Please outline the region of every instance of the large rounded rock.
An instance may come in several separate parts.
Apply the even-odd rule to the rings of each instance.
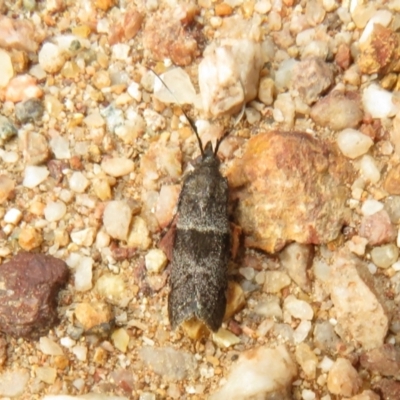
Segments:
[[[287,242],[294,241],[305,244],[320,244],[329,242],[337,238],[343,225],[347,221],[348,213],[346,202],[349,194],[345,185],[351,175],[351,167],[343,157],[330,151],[327,144],[304,133],[271,132],[258,135],[249,140],[243,157],[236,160],[228,172],[228,178],[231,188],[237,188],[232,194],[239,199],[235,214],[236,220],[247,236],[245,244],[250,247],[255,247],[273,253],[282,249]]]
[[[63,261],[51,256],[26,252],[18,254],[10,261],[0,266],[0,330],[16,337],[35,338],[46,335],[48,331],[57,321],[57,296],[60,288],[66,284],[69,274],[69,269]]]

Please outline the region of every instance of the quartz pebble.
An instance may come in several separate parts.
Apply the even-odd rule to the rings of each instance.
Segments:
[[[124,279],[121,275],[106,273],[98,278],[95,285],[96,290],[102,298],[106,299],[109,303],[117,305],[125,301],[125,299],[130,298],[131,294],[127,289]]]
[[[281,271],[267,271],[265,275],[265,282],[263,290],[268,293],[276,293],[280,292],[283,288],[290,285],[291,281],[289,277],[285,272]]]
[[[39,347],[41,352],[46,355],[57,356],[63,355],[64,353],[62,349],[56,342],[51,339],[47,337],[41,337],[39,341]]]
[[[371,258],[375,265],[381,268],[388,268],[397,261],[399,254],[399,250],[397,246],[393,244],[389,244],[381,246],[375,247],[371,250]]]
[[[144,347],[139,350],[139,356],[145,365],[151,368],[156,373],[162,376],[168,381],[180,381],[186,378],[196,376],[198,366],[194,355],[188,352],[181,350],[176,350],[170,347],[159,348],[153,347]]]
[[[229,41],[229,45],[219,47],[211,46],[205,52],[205,56],[199,66],[199,84],[204,110],[214,116],[219,116],[226,113],[233,114],[239,111],[243,104],[255,98],[258,88],[258,78],[261,67],[261,62],[260,45],[252,40],[247,39]]]
[[[11,58],[9,54],[4,50],[0,48],[0,87],[6,87],[7,85],[14,75],[14,71]]]
[[[12,79],[8,85],[6,91],[6,99],[15,103],[27,100],[31,98],[38,98],[42,97],[43,93],[42,89],[38,86],[35,78],[29,75],[19,75]]]
[[[65,203],[61,201],[57,200],[59,201],[52,201],[47,204],[44,210],[44,215],[47,221],[51,222],[54,221],[58,221],[62,219],[66,213],[67,209]]]
[[[158,249],[152,249],[146,254],[145,259],[145,265],[147,270],[151,273],[160,273],[164,269],[168,262],[167,258],[165,254],[162,250]]]
[[[161,82],[160,79],[156,78],[154,84],[154,96],[160,101],[164,103],[193,104],[196,100],[196,92],[188,74],[181,68],[174,68],[162,74],[161,77],[164,83]],[[166,88],[179,88],[179,91],[173,94]]]
[[[131,247],[136,247],[142,250],[147,250],[151,243],[150,233],[146,223],[144,219],[138,216],[135,216],[131,225],[131,229],[128,236],[128,245]]]
[[[38,54],[38,59],[39,63],[43,70],[49,73],[54,73],[58,72],[62,68],[65,63],[66,59],[65,54],[59,47],[59,46],[55,44],[50,42],[45,42]]]
[[[357,393],[361,387],[362,381],[358,374],[356,370],[351,364],[349,360],[342,358],[338,358],[330,370],[328,375],[327,384],[329,392],[333,394],[349,397]]]
[[[279,258],[281,263],[288,273],[291,279],[304,291],[308,292],[311,290],[310,281],[307,274],[307,269],[311,266],[313,255],[313,250],[312,246],[308,245],[304,245],[297,243],[292,243],[285,247],[285,249],[279,254]]]
[[[57,371],[55,368],[49,367],[38,367],[35,372],[36,372],[36,376],[39,380],[48,384],[53,384],[57,376]]]
[[[22,212],[18,209],[14,208],[10,208],[12,209],[8,210],[4,217],[4,221],[7,223],[10,223],[15,225],[18,224],[22,217]]]
[[[88,247],[92,245],[95,239],[96,233],[96,229],[94,228],[86,228],[81,230],[72,232],[71,233],[70,235],[72,242],[78,245]]]
[[[121,328],[116,330],[112,333],[111,338],[115,347],[119,350],[124,353],[126,353],[128,346],[130,337],[129,336],[127,332],[124,328]]]
[[[296,346],[295,356],[297,362],[301,367],[306,376],[306,378],[311,380],[315,379],[318,362],[318,358],[307,343],[301,343]]]
[[[393,117],[399,110],[399,106],[393,102],[393,93],[390,92],[383,89],[378,85],[373,83],[364,89],[362,96],[362,99],[365,111],[369,113],[373,118],[384,118]]]
[[[378,295],[380,291],[376,288],[366,267],[358,258],[345,250],[343,250],[336,255],[331,268],[330,278],[328,283],[336,317],[345,333],[350,336],[353,340],[359,343],[366,349],[368,349],[382,345],[388,329],[388,318],[383,301]]]
[[[375,184],[379,182],[381,176],[380,171],[377,166],[375,160],[372,156],[368,155],[365,155],[361,158],[360,163],[360,170],[362,174],[363,177],[368,181]]]
[[[370,216],[382,210],[384,206],[383,203],[373,199],[367,199],[367,201],[366,199],[362,205],[361,210],[361,211],[364,216]]]
[[[130,173],[134,170],[134,162],[129,159],[121,157],[116,157],[112,158],[107,158],[102,161],[101,166],[104,172],[109,175],[114,177],[118,177],[126,175]]]
[[[339,148],[344,155],[349,158],[354,159],[366,153],[373,144],[373,142],[371,138],[356,130],[348,128],[340,132],[337,137],[337,143]]]
[[[83,256],[77,253],[71,253],[66,262],[69,267],[75,269],[74,281],[75,290],[83,292],[92,289],[92,277],[93,259],[90,257]]]
[[[82,172],[78,171],[74,171],[76,172],[73,172],[69,179],[69,185],[70,189],[77,193],[84,193],[89,184],[89,181]]]
[[[5,398],[10,398],[17,397],[23,395],[26,391],[26,387],[28,383],[30,376],[29,371],[24,369],[20,369],[22,370],[6,371],[0,374],[0,395],[7,397]]]
[[[103,224],[105,228],[107,233],[112,237],[116,239],[123,240],[127,240],[130,224],[132,217],[132,211],[129,205],[125,201],[121,200],[117,200],[108,202],[104,210],[103,217]]]
[[[227,348],[236,344],[240,343],[240,338],[235,335],[231,332],[223,328],[221,328],[215,333],[213,333],[212,338],[214,343],[216,344],[221,348]]]
[[[311,320],[314,314],[311,306],[307,302],[302,300],[298,300],[295,296],[291,295],[286,297],[283,305],[284,311],[287,311],[292,317],[304,320]]]
[[[13,180],[6,175],[0,175],[0,204],[3,204],[10,196],[13,192],[15,187],[15,184]]]
[[[259,396],[269,396],[277,398],[286,398],[287,392],[290,390],[291,382],[298,372],[295,363],[293,362],[290,354],[285,346],[281,345],[273,349],[264,346],[249,350],[241,353],[238,360],[233,366],[224,386],[217,392],[210,396],[210,400],[228,399],[232,399],[236,398],[241,399]]]

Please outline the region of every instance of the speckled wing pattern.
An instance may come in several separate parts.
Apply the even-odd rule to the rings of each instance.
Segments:
[[[207,325],[213,331],[218,330],[221,325],[226,306],[227,270],[227,265],[230,255],[230,228],[227,211],[228,195],[228,185],[226,179],[221,176],[219,169],[219,160],[212,150],[211,146],[207,146],[202,160],[190,174],[185,178],[178,205],[178,219],[173,254],[170,280],[169,311],[169,319],[173,329],[192,317],[196,317]]]

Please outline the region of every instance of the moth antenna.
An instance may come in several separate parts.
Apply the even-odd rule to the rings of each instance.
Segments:
[[[204,157],[204,151],[202,143],[196,126],[193,120],[186,113],[183,109],[182,106],[177,98],[160,76],[154,70],[150,68],[150,70],[160,81],[168,91],[174,98],[176,102],[180,108],[196,136],[201,153],[202,157]],[[218,147],[218,142],[217,145]]]
[[[242,107],[241,111],[238,116],[237,116],[233,125],[233,127],[228,130],[225,131],[221,137],[217,140],[216,145],[214,152],[215,155],[217,155],[218,150],[221,143],[228,135],[231,129],[232,129],[239,123],[242,118],[244,114],[245,108],[245,103]]]

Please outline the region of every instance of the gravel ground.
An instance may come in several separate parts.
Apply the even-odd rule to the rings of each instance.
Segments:
[[[216,399],[391,400],[400,398],[400,312],[400,271],[398,226],[400,222],[400,77],[400,1],[264,0],[182,3],[174,1],[52,0],[0,1],[0,257],[4,263],[21,251],[49,255],[65,261],[70,273],[67,285],[63,264],[57,263],[56,290],[49,286],[49,320],[43,322],[43,313],[33,313],[23,330],[16,326],[24,305],[46,297],[35,286],[26,302],[18,303],[18,284],[11,294],[4,283],[15,270],[28,271],[24,282],[33,286],[48,275],[29,277],[30,263],[23,256],[0,272],[0,294],[13,309],[0,308],[0,360],[0,399],[204,399]],[[203,142],[214,141],[227,129],[231,131],[220,147],[221,169],[229,181],[233,239],[226,317],[219,332],[211,333],[198,324],[187,324],[172,332],[168,321],[167,304],[171,236],[166,233],[175,211],[183,177],[201,152],[178,103],[195,119]],[[58,324],[50,308],[59,289]],[[170,91],[159,82],[150,68],[162,76]],[[54,274],[50,263],[43,271]]]

